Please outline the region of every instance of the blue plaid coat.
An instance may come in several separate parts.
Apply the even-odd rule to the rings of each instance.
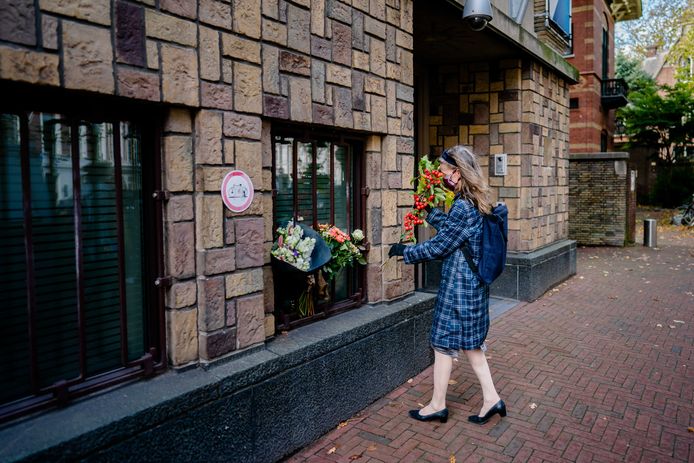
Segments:
[[[489,329],[489,288],[477,278],[468,265],[461,248],[464,242],[468,241],[473,260],[478,264],[481,247],[482,215],[470,201],[456,197],[449,214],[433,208],[426,221],[438,230],[436,236],[426,242],[405,248],[404,259],[406,263],[411,264],[437,259],[443,259],[442,269],[431,334],[431,344],[434,349],[449,354],[456,355],[458,350],[470,350],[482,348]]]

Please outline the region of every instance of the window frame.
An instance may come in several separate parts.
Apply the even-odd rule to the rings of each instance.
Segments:
[[[546,0],[545,5],[545,13],[548,25],[559,35],[566,41],[567,45],[570,44],[572,49],[573,47],[572,43],[573,39],[573,23],[572,21],[573,17],[572,13],[573,2],[569,0],[568,11],[568,24],[569,30],[567,31],[557,22],[552,18],[550,0]]]
[[[0,105],[0,113],[18,115],[20,126],[20,158],[22,172],[23,212],[25,251],[27,283],[27,300],[31,379],[31,395],[0,405],[0,423],[12,420],[21,416],[48,408],[65,405],[72,400],[115,385],[160,373],[167,369],[165,310],[165,286],[156,284],[154,279],[165,274],[164,249],[163,211],[161,139],[164,113],[163,106],[127,101],[111,96],[94,95],[81,92],[58,90],[8,82],[0,82],[0,92],[7,96]],[[33,250],[31,232],[31,190],[28,182],[29,164],[29,137],[28,114],[37,112],[62,114],[70,122],[71,132],[76,134],[81,121],[93,123],[106,122],[112,124],[114,129],[113,146],[114,153],[120,153],[120,122],[127,121],[142,127],[142,152],[153,153],[153,160],[142,164],[143,216],[150,218],[143,226],[144,251],[148,265],[143,274],[143,288],[150,298],[144,308],[144,340],[147,352],[137,360],[129,361],[121,356],[121,366],[108,371],[88,376],[85,367],[86,352],[85,347],[86,330],[83,324],[83,289],[80,290],[81,276],[77,278],[78,286],[79,352],[80,373],[78,377],[59,381],[47,387],[39,387],[37,380],[38,359],[36,349],[37,339],[35,334],[36,298],[33,270]],[[123,324],[123,271],[122,208],[117,215],[119,232],[118,271],[119,275],[121,352],[127,348],[127,329]],[[80,183],[79,162],[79,143],[71,143],[71,153],[73,182]],[[81,207],[74,207],[74,203],[81,200],[78,190],[73,205],[75,220],[73,234],[81,244]],[[80,250],[75,265],[80,275],[83,267],[83,257]],[[120,171],[120,156],[114,156],[114,172]],[[117,190],[116,204],[122,207],[122,192]],[[149,194],[153,202],[146,201]]]
[[[348,228],[353,229],[357,228],[366,229],[366,199],[370,190],[366,187],[365,166],[365,137],[343,131],[301,126],[292,124],[273,124],[271,132],[272,178],[272,193],[273,207],[272,212],[273,242],[275,238],[276,208],[276,155],[275,151],[276,137],[290,137],[294,139],[292,150],[292,159],[294,176],[296,175],[298,162],[297,143],[311,143],[314,155],[316,155],[316,142],[326,141],[331,143],[330,173],[331,205],[331,220],[334,225],[335,218],[334,195],[334,159],[336,146],[351,146],[351,158],[347,168],[356,167],[355,172],[348,171],[345,176],[353,182],[352,189],[354,197],[347,199],[353,203],[348,218]],[[276,318],[276,328],[281,331],[290,329],[316,321],[361,306],[367,299],[366,270],[363,266],[355,264],[352,271],[356,272],[354,279],[357,286],[348,292],[352,294],[342,301],[318,304],[314,315],[294,320]],[[295,219],[298,209],[298,183],[293,181],[293,212]],[[315,227],[318,221],[317,203],[313,201],[313,221],[311,226]],[[369,238],[365,231],[365,242],[361,246],[366,257],[370,248]],[[313,171],[312,182],[312,194],[316,193],[316,162],[312,167]],[[331,285],[331,300],[334,300],[334,281]],[[279,313],[276,307],[275,314]]]

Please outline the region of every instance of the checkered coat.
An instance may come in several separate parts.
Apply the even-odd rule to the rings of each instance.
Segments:
[[[474,262],[478,264],[481,247],[482,215],[469,200],[456,197],[451,209],[448,214],[434,208],[428,215],[427,222],[437,229],[437,234],[431,239],[420,244],[406,247],[404,253],[405,263],[412,264],[437,259],[443,259],[442,269],[431,334],[431,343],[433,348],[442,352],[455,355],[458,350],[471,350],[481,348],[487,335],[489,327],[489,287],[477,278],[468,265],[461,248],[462,244],[467,240]]]

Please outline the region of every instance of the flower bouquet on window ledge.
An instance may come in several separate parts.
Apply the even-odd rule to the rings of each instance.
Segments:
[[[313,315],[314,311],[313,296],[313,289],[316,283],[313,273],[329,262],[331,258],[330,248],[317,232],[304,224],[297,224],[290,221],[286,227],[280,227],[276,230],[277,238],[272,248],[271,253],[273,268],[276,272],[275,277],[282,288],[282,294],[279,300],[283,301],[296,308],[298,313],[302,317]],[[303,289],[302,293],[297,293]]]
[[[327,299],[327,286],[337,275],[342,269],[355,263],[366,265],[366,261],[358,245],[364,240],[364,234],[361,229],[355,229],[350,236],[337,227],[326,224],[319,224],[319,234],[327,244],[330,250],[331,258],[323,267],[324,280],[319,274],[319,298]]]

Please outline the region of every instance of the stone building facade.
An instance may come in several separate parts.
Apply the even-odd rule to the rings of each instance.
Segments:
[[[163,214],[161,244],[161,272],[152,276],[162,300],[161,349],[152,351],[156,369],[182,371],[128,386],[151,398],[151,403],[127,403],[120,418],[99,415],[100,423],[113,431],[106,441],[93,440],[87,428],[55,441],[34,442],[32,451],[52,456],[59,442],[71,448],[75,455],[139,448],[149,442],[164,459],[165,438],[150,431],[161,425],[173,436],[185,424],[175,412],[181,408],[208,416],[193,427],[203,435],[215,428],[254,460],[280,458],[427,365],[430,360],[426,338],[433,300],[413,291],[424,287],[422,273],[435,274],[435,268],[416,268],[387,257],[389,246],[400,239],[402,218],[411,205],[411,180],[418,158],[458,142],[472,146],[488,170],[494,198],[510,205],[509,270],[495,289],[499,294],[528,300],[575,272],[575,244],[568,239],[569,85],[577,80],[576,71],[562,59],[557,41],[543,42],[532,17],[546,6],[529,2],[494,2],[494,20],[482,34],[469,31],[459,18],[463,2],[417,5],[411,0],[94,0],[88,3],[63,0],[14,1],[0,12],[0,85],[19,101],[38,90],[47,100],[72,99],[75,105],[121,106],[135,114],[142,107],[155,114],[154,157],[160,156],[160,188],[152,193]],[[358,315],[345,314],[285,335],[277,332],[275,285],[270,259],[277,205],[275,144],[279,131],[286,129],[359,139],[364,181],[352,200],[362,202],[368,253],[359,303],[368,304]],[[289,402],[312,414],[313,399],[332,409],[300,433],[289,435],[281,420],[271,423],[237,407],[247,403],[281,410]],[[226,209],[219,193],[223,176],[234,168],[246,172],[255,186],[251,208],[238,214]],[[396,346],[389,364],[364,367],[362,358],[383,342]],[[360,365],[343,378],[337,371],[314,378],[316,367],[331,372],[330,358],[343,365]],[[238,411],[238,421],[223,424],[208,404]],[[341,389],[345,398],[364,387],[359,401],[336,405],[331,391]],[[428,40],[429,26],[449,24],[451,35]],[[223,448],[222,439],[206,448],[182,445],[197,456]],[[492,158],[505,153],[507,174],[495,174]],[[307,397],[305,380],[323,384],[320,397]],[[161,398],[155,388],[167,386],[178,393]],[[312,418],[296,411],[297,426]],[[54,395],[71,392],[65,384]],[[287,393],[273,392],[279,383]],[[22,433],[18,426],[4,432]],[[477,47],[460,46],[478,40]]]
[[[285,121],[367,132],[367,183],[372,190],[367,208],[382,214],[378,228],[370,227],[372,213],[367,218],[367,238],[372,242],[369,287],[370,301],[396,298],[411,290],[413,286],[400,284],[400,272],[389,268],[381,276],[382,243],[396,242],[399,237],[398,198],[403,202],[414,163],[412,62],[412,3],[405,1],[340,3],[318,0],[289,3],[282,1],[172,1],[113,2],[105,0],[81,5],[63,1],[44,1],[37,12],[32,2],[17,2],[3,14],[3,28],[26,26],[8,37],[16,43],[3,43],[0,79],[114,95],[124,98],[167,104],[162,142],[164,188],[171,194],[166,204],[165,273],[174,279],[166,298],[168,352],[173,366],[212,359],[262,342],[274,333],[272,274],[269,265],[272,240],[272,172],[271,129],[273,121]],[[240,215],[224,209],[219,190],[223,176],[233,168],[248,172],[256,190],[252,207]],[[396,180],[381,186],[382,172],[395,172]],[[33,30],[38,20],[42,30]]]
[[[472,146],[476,153],[490,153],[481,158],[482,166],[487,170],[494,201],[504,201],[509,208],[509,249],[522,252],[534,250],[568,237],[567,223],[568,205],[567,191],[568,109],[566,102],[568,88],[565,80],[529,59],[508,59],[499,61],[469,63],[458,67],[442,66],[435,71],[436,77],[431,83],[430,98],[432,102],[429,120],[431,152],[439,152],[455,143]],[[492,155],[507,154],[507,175],[495,175]],[[449,117],[451,113],[465,115],[470,125],[459,125],[459,118]],[[458,87],[466,90],[452,94],[446,91]]]

